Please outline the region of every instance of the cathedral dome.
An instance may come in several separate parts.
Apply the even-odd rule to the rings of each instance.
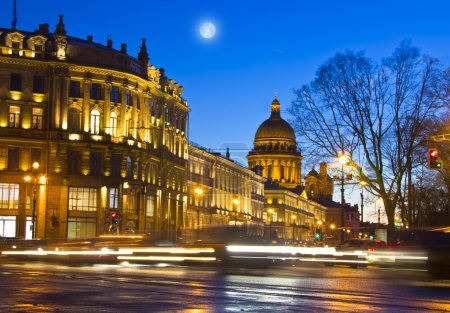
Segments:
[[[254,142],[255,146],[266,143],[271,142],[271,143],[284,142],[291,144],[295,144],[296,142],[295,132],[289,123],[282,119],[280,113],[280,104],[278,100],[274,99],[271,106],[271,114],[270,118],[263,122],[259,127],[255,135]]]

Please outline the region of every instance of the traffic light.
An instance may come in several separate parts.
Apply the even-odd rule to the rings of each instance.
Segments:
[[[438,149],[434,148],[429,148],[428,151],[428,167],[429,169],[438,170],[442,169],[443,165],[443,163],[441,159],[439,158],[439,154]]]
[[[112,212],[111,213],[111,224],[116,225],[120,224],[119,223],[119,216],[118,212],[114,211]]]

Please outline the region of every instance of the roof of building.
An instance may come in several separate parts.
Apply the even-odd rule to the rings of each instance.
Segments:
[[[256,145],[260,142],[271,141],[269,142],[284,141],[292,141],[294,144],[296,141],[295,132],[291,125],[281,117],[280,110],[280,104],[278,100],[274,99],[271,105],[271,114],[270,118],[264,121],[259,127],[256,132],[254,140],[254,144]]]

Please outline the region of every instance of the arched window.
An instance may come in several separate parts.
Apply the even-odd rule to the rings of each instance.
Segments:
[[[90,123],[90,130],[91,134],[99,134],[100,132],[100,114],[98,110],[92,110],[91,113],[90,118],[91,116]]]
[[[68,131],[74,133],[78,133],[80,130],[80,111],[75,108],[70,108],[68,114]]]
[[[110,135],[113,137],[117,137],[117,136],[118,118],[116,113],[115,112],[111,112],[110,117]]]

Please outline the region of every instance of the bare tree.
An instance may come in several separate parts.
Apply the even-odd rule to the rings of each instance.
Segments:
[[[314,81],[294,91],[297,96],[288,110],[294,119],[294,125],[302,140],[311,144],[303,149],[334,159],[344,151],[351,159],[349,165],[356,170],[361,180],[366,182],[370,192],[382,198],[390,227],[394,225],[395,210],[402,197],[403,176],[413,165],[413,154],[425,133],[426,121],[434,119],[446,98],[443,86],[443,74],[434,59],[421,55],[418,50],[407,41],[403,41],[390,57],[384,59],[378,63],[368,58],[361,52],[357,53],[351,52],[339,53],[321,66]]]

